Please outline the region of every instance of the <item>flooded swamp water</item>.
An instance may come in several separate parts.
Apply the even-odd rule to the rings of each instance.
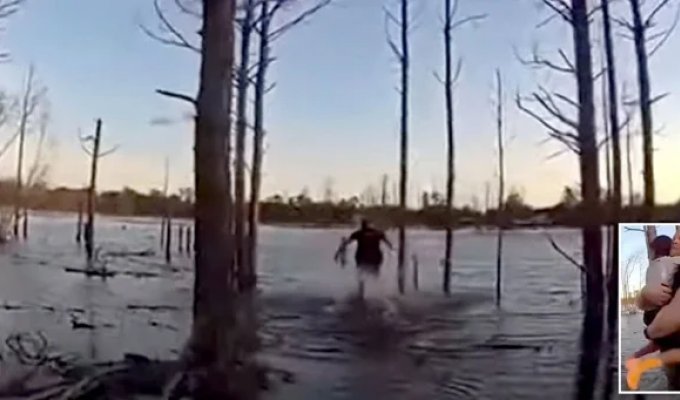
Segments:
[[[452,293],[448,298],[441,293],[443,238],[442,232],[415,230],[409,232],[409,254],[417,254],[419,269],[419,290],[413,289],[411,265],[406,275],[408,283],[405,295],[397,294],[396,254],[388,254],[381,279],[369,288],[365,304],[352,300],[357,287],[353,267],[342,268],[332,262],[333,251],[347,230],[263,227],[261,232],[258,313],[261,348],[257,357],[294,373],[294,382],[279,385],[262,396],[266,399],[411,399],[444,398],[459,399],[568,398],[573,396],[582,319],[579,270],[555,253],[540,231],[513,231],[506,234],[503,271],[503,294],[500,310],[495,303],[495,232],[459,231],[455,234]],[[154,358],[174,358],[188,336],[191,318],[193,274],[191,258],[174,250],[172,265],[166,264],[160,249],[160,223],[151,219],[98,218],[96,239],[103,252],[155,250],[155,256],[110,257],[106,268],[120,273],[106,281],[64,271],[66,267],[84,268],[84,251],[75,244],[75,215],[43,214],[31,217],[29,240],[0,246],[0,338],[17,331],[43,330],[57,350],[74,353],[85,360],[117,360],[130,351]],[[577,254],[581,238],[576,230],[557,229],[550,232],[565,249]]]

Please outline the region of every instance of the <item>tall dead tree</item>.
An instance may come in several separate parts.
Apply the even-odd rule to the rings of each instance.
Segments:
[[[630,128],[630,124],[626,128],[626,158],[627,170],[628,192],[628,203],[629,207],[635,206],[634,199],[634,193],[632,165],[632,145],[631,147],[632,133]]]
[[[235,289],[236,277],[232,268],[235,252],[232,232],[233,202],[230,189],[231,183],[231,166],[230,161],[232,82],[234,67],[234,38],[235,0],[201,0],[202,10],[196,14],[201,20],[200,46],[193,45],[167,19],[156,1],[156,12],[168,35],[157,36],[146,29],[147,33],[164,43],[197,51],[201,55],[198,98],[184,94],[165,90],[157,90],[160,94],[188,102],[194,106],[196,112],[194,157],[195,165],[194,245],[195,269],[193,319],[191,337],[185,350],[184,357],[190,366],[207,367],[213,378],[203,386],[207,389],[206,398],[222,398],[233,384],[231,372],[235,358],[237,334],[235,308]]]
[[[496,266],[496,304],[500,305],[502,289],[501,285],[502,279],[502,259],[505,206],[504,202],[505,190],[505,173],[504,150],[503,125],[503,88],[500,70],[496,69],[497,93],[497,116],[497,135],[498,157],[498,187],[497,228],[498,232],[497,241]]]
[[[452,49],[452,34],[453,30],[465,24],[485,18],[485,15],[477,15],[455,20],[459,4],[458,0],[444,0],[444,25],[443,29],[444,41],[444,79],[438,79],[444,85],[446,119],[447,156],[446,171],[446,206],[447,214],[445,244],[444,264],[443,289],[445,293],[450,293],[451,264],[453,244],[453,208],[455,193],[455,147],[454,124],[454,85],[460,75],[462,60],[458,60],[457,66],[454,73]]]
[[[453,242],[453,230],[452,223],[453,205],[455,189],[455,148],[453,102],[453,84],[454,80],[452,64],[451,33],[453,22],[453,14],[456,8],[452,8],[451,0],[445,0],[444,32],[445,64],[445,75],[444,79],[445,91],[446,123],[447,151],[447,156],[446,171],[447,175],[446,192],[446,202],[447,216],[445,245],[443,289],[445,293],[450,293],[451,261]]]
[[[609,204],[612,208],[610,229],[611,235],[611,244],[608,248],[608,271],[607,290],[608,298],[607,321],[608,367],[612,372],[606,374],[605,396],[609,397],[613,391],[613,376],[615,357],[614,358],[617,330],[619,270],[618,252],[616,246],[618,242],[619,233],[616,223],[621,219],[622,199],[622,176],[620,142],[620,132],[618,108],[618,92],[614,46],[611,23],[610,6],[610,0],[601,0],[603,34],[606,64],[606,75],[608,102],[608,118],[611,138],[612,172],[612,185],[610,192]]]
[[[231,175],[228,146],[230,135],[230,120],[234,41],[234,23],[235,5],[233,0],[203,0],[202,26],[201,63],[199,90],[196,102],[195,164],[195,186],[196,190],[195,219],[196,234],[194,323],[192,329],[194,352],[201,364],[214,365],[218,371],[227,371],[233,359],[234,345],[232,328],[233,316],[233,277],[229,268],[233,263],[234,247],[229,230],[229,224],[233,211],[232,199],[229,193],[227,177]]]
[[[80,137],[81,146],[86,153],[90,156],[91,160],[89,185],[87,189],[86,210],[87,214],[87,218],[84,229],[84,238],[87,257],[88,261],[92,261],[94,257],[94,227],[96,207],[96,186],[98,167],[98,163],[100,159],[116,151],[117,146],[102,152],[100,148],[101,140],[102,123],[101,119],[97,119],[95,133],[96,134],[84,137]],[[93,143],[91,149],[85,145],[89,143]],[[88,262],[88,269],[92,266],[91,262]]]
[[[35,77],[35,68],[31,65],[28,72],[24,89],[20,102],[20,110],[18,132],[18,150],[14,207],[13,233],[15,238],[19,238],[19,225],[26,214],[22,211],[25,206],[24,201],[24,192],[23,169],[25,146],[25,142],[29,127],[43,95],[43,90],[36,88]]]
[[[546,118],[523,104],[522,99],[517,95],[517,104],[520,109],[538,121],[548,132],[549,136],[559,141],[579,156],[582,202],[581,207],[583,264],[574,262],[586,275],[586,299],[581,346],[582,353],[580,357],[577,395],[579,399],[591,399],[594,394],[600,361],[600,352],[602,344],[604,300],[601,217],[598,144],[596,137],[594,95],[594,80],[590,38],[590,18],[592,11],[588,6],[588,0],[573,0],[569,3],[561,0],[543,0],[544,4],[570,25],[572,29],[574,62],[572,62],[562,50],[558,51],[563,63],[556,63],[542,57],[535,53],[532,60],[525,62],[530,65],[544,67],[575,78],[577,97],[576,101],[564,95],[541,88],[530,97],[551,117]],[[574,108],[578,119],[573,119],[559,107],[558,101]]]
[[[647,253],[647,257],[650,261],[654,259],[654,251],[651,245],[653,241],[657,235],[656,227],[653,225],[645,225],[643,229],[644,229],[646,243]]]
[[[255,287],[257,278],[257,250],[259,227],[259,206],[262,181],[262,166],[264,150],[263,148],[265,131],[264,120],[264,96],[275,86],[267,84],[267,76],[268,68],[273,61],[271,54],[271,43],[282,36],[287,31],[305,21],[329,4],[332,0],[319,0],[290,19],[276,24],[276,17],[283,7],[290,4],[292,0],[259,0],[259,14],[254,20],[255,24],[253,28],[259,39],[258,50],[258,58],[255,66],[256,70],[254,79],[253,138],[252,162],[250,178],[250,195],[248,205],[248,238],[246,247],[245,264],[241,278],[243,282],[239,284],[243,291]],[[253,2],[250,7],[254,7],[258,4]]]
[[[172,243],[172,220],[169,195],[169,158],[166,157],[164,165],[164,175],[163,198],[164,213],[162,226],[164,230],[164,246],[166,263],[171,263],[172,257],[171,247]]]
[[[238,284],[240,289],[244,288],[246,281],[246,276],[250,275],[248,264],[246,260],[245,215],[246,210],[245,199],[245,161],[247,118],[247,109],[249,82],[250,52],[251,35],[253,30],[255,0],[245,0],[243,4],[244,12],[239,20],[240,30],[240,42],[239,46],[240,54],[237,71],[236,92],[235,168],[234,177],[234,225],[235,265],[238,275]]]
[[[648,61],[649,57],[653,56],[666,41],[674,30],[680,16],[680,7],[671,26],[664,30],[655,33],[649,32],[656,27],[655,17],[671,4],[671,0],[658,0],[651,11],[644,17],[640,0],[629,0],[632,18],[630,22],[619,18],[613,20],[630,32],[629,38],[634,42],[637,70],[637,75],[642,139],[644,187],[644,220],[652,220],[655,203],[655,190],[653,152],[653,136],[652,105],[657,101],[666,96],[666,93],[652,98]],[[651,44],[652,48],[648,52],[647,45]]]
[[[386,33],[388,43],[399,64],[401,73],[399,90],[400,96],[400,141],[399,152],[400,156],[399,179],[399,207],[401,212],[398,223],[398,286],[401,294],[405,290],[406,247],[405,216],[407,208],[408,184],[408,151],[409,143],[408,139],[409,103],[409,85],[410,57],[409,34],[409,0],[400,0],[400,16],[396,17],[393,13],[385,8],[386,20]],[[389,23],[398,26],[400,40],[398,46],[389,34]]]
[[[82,200],[79,200],[78,203],[77,217],[76,236],[76,241],[80,246],[82,238],[83,218],[83,207]]]

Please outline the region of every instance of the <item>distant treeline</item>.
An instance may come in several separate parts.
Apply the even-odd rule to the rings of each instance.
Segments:
[[[434,228],[444,228],[449,222],[459,226],[495,225],[499,220],[497,210],[492,208],[485,211],[469,206],[457,207],[449,217],[441,195],[435,194],[424,194],[419,208],[402,212],[396,205],[371,203],[367,204],[356,197],[334,201],[315,201],[304,194],[287,198],[279,195],[274,195],[263,200],[260,205],[260,215],[262,223],[279,224],[296,224],[324,226],[354,224],[359,217],[368,217],[377,224],[386,228],[396,226],[401,221],[410,226],[424,226]],[[104,191],[97,194],[96,201],[97,213],[112,215],[139,216],[162,216],[168,209],[174,217],[191,218],[193,207],[193,191],[186,188],[165,198],[161,191],[153,190],[146,194],[125,187],[122,191]],[[578,197],[572,189],[566,188],[561,201],[553,207],[534,208],[524,202],[521,195],[512,191],[505,202],[501,223],[506,227],[540,225],[580,226],[583,222]],[[41,186],[34,186],[26,189],[22,199],[28,208],[38,210],[77,212],[80,203],[84,207],[86,199],[86,190],[61,187],[52,189]],[[656,206],[654,220],[658,222],[680,222],[680,204]],[[0,205],[10,206],[14,200],[14,184],[10,181],[0,181]],[[642,221],[642,210],[640,206],[624,207],[621,220],[628,222]],[[610,222],[610,208],[607,201],[603,201],[602,223]]]

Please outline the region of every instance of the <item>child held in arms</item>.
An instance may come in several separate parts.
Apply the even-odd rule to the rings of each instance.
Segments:
[[[646,286],[653,286],[664,285],[670,289],[672,298],[670,302],[664,306],[646,310],[643,315],[643,321],[646,326],[644,333],[649,342],[626,361],[628,387],[633,390],[637,390],[643,373],[649,370],[680,363],[680,339],[677,334],[680,330],[680,295],[676,296],[676,292],[680,286],[680,274],[677,274],[680,257],[670,257],[673,242],[671,238],[664,235],[659,235],[650,244],[653,253],[653,257],[646,271]],[[669,349],[664,351],[660,349]]]

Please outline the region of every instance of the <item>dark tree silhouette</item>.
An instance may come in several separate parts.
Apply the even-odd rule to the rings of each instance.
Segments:
[[[409,0],[400,0],[400,17],[396,16],[385,8],[387,37],[388,43],[399,64],[401,73],[399,90],[400,96],[400,133],[399,202],[399,206],[403,214],[407,208],[408,184],[408,158],[409,136],[408,124],[409,118],[409,82],[410,60],[409,31]],[[406,237],[405,226],[402,215],[399,222],[398,245],[398,283],[399,291],[403,293],[405,286]],[[398,46],[392,39],[389,32],[389,24],[393,24],[398,27],[400,40]]]
[[[90,136],[80,137],[81,146],[86,153],[90,156],[91,161],[89,185],[87,191],[86,210],[87,214],[87,218],[84,229],[84,235],[85,245],[88,262],[88,268],[91,268],[94,257],[94,251],[95,247],[94,242],[94,226],[96,207],[96,185],[99,159],[111,154],[117,150],[117,146],[102,152],[100,148],[101,140],[102,123],[101,119],[97,119],[96,124],[95,134]],[[86,146],[87,143],[92,143],[91,149]]]
[[[670,27],[658,32],[652,32],[656,27],[655,19],[659,13],[672,4],[670,0],[660,0],[655,3],[653,9],[644,17],[640,0],[629,0],[632,18],[631,22],[618,18],[612,19],[617,23],[628,30],[630,34],[628,38],[634,42],[637,70],[637,77],[643,148],[644,202],[644,220],[652,220],[655,203],[655,190],[653,152],[653,136],[652,105],[657,101],[664,98],[666,93],[652,98],[648,63],[648,59],[655,54],[668,39],[675,28],[680,17],[680,7]],[[652,45],[651,49],[647,49],[648,44]]]
[[[590,19],[593,10],[589,9],[587,0],[572,0],[568,3],[561,0],[542,0],[544,4],[570,25],[572,29],[574,62],[569,59],[563,51],[558,51],[563,63],[558,64],[534,54],[533,59],[524,62],[533,66],[544,67],[571,76],[575,79],[577,97],[575,101],[562,94],[551,92],[542,87],[530,97],[549,115],[550,119],[543,117],[523,103],[522,98],[518,95],[516,101],[519,108],[538,122],[548,131],[549,136],[559,141],[579,156],[582,201],[580,210],[584,216],[582,230],[583,266],[571,259],[585,273],[586,289],[586,299],[581,346],[577,395],[579,399],[589,399],[593,398],[600,362],[600,351],[602,346],[604,297],[602,248],[603,242],[601,224],[598,142],[596,137],[594,95],[594,80],[590,38]],[[560,109],[557,100],[575,108],[578,116],[575,121]],[[559,248],[553,241],[554,248]]]
[[[455,195],[455,148],[454,125],[454,86],[460,74],[462,63],[460,58],[454,71],[452,49],[452,31],[456,28],[468,23],[483,19],[486,15],[477,15],[455,20],[459,4],[458,0],[444,0],[444,80],[438,78],[444,87],[445,97],[446,123],[447,153],[446,174],[446,207],[448,215],[446,229],[444,263],[443,289],[445,293],[450,293],[451,264],[453,245],[453,206]]]

